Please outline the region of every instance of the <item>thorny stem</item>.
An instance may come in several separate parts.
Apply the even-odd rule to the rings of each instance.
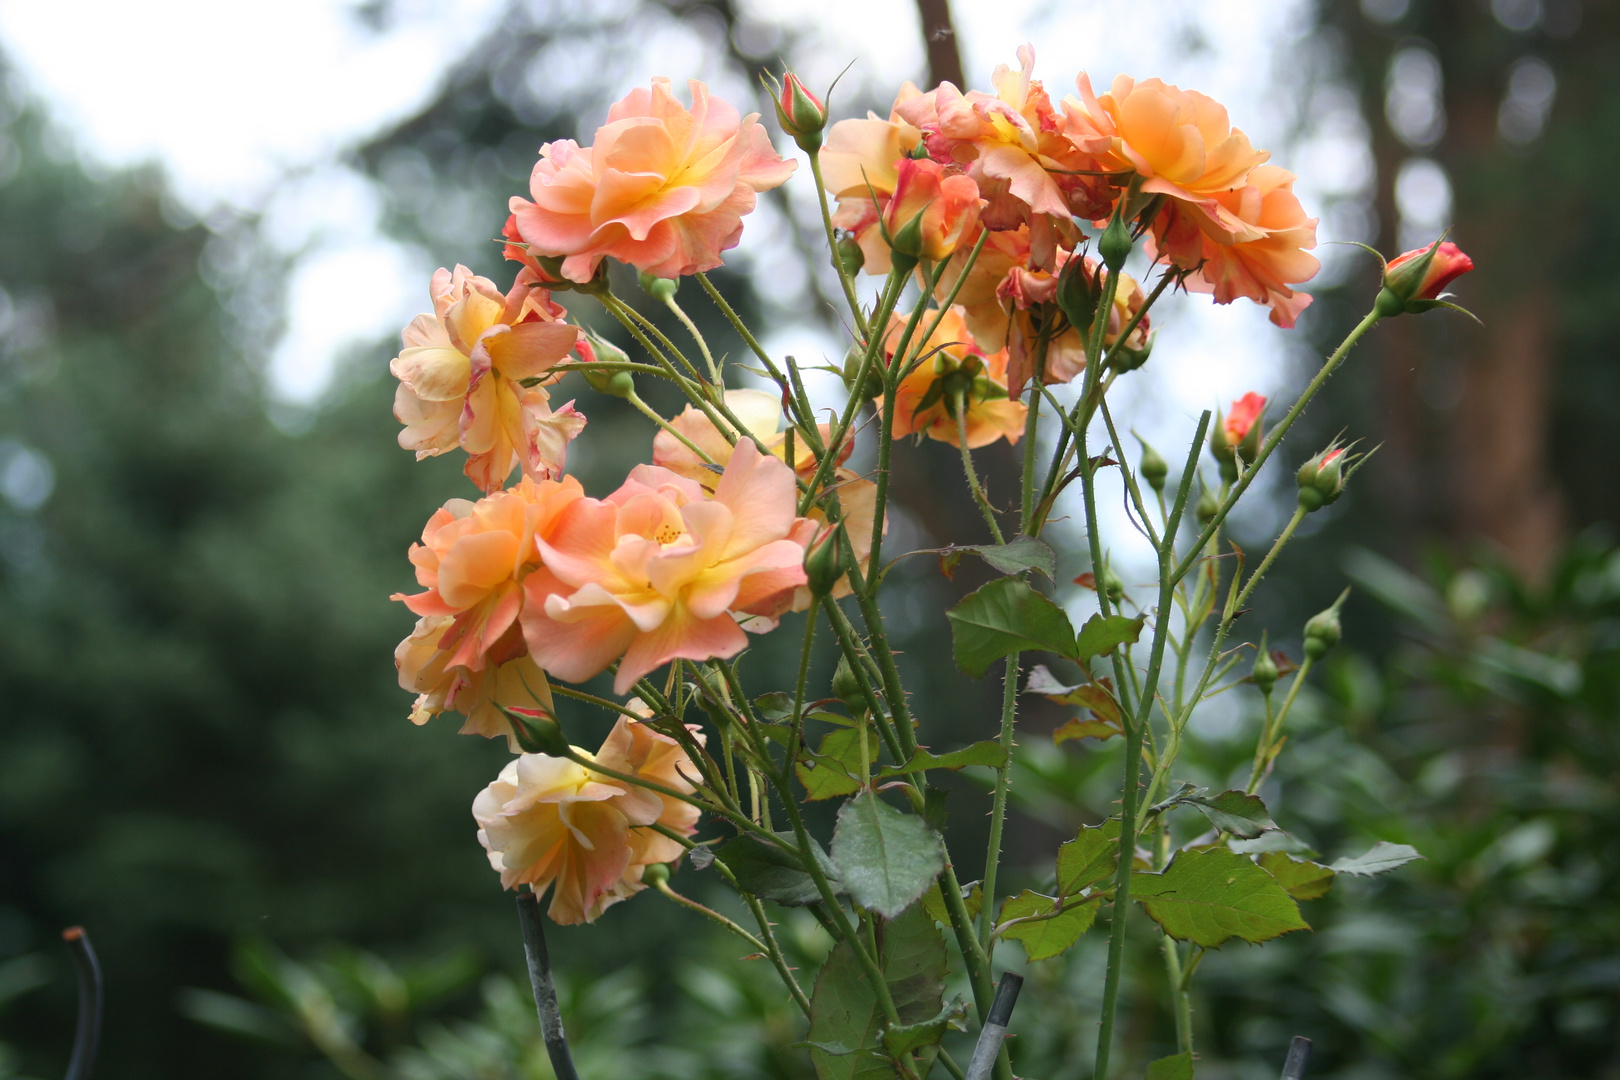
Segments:
[[[1304,683],[1314,663],[1314,658],[1307,655],[1296,673],[1281,707],[1278,711],[1276,717],[1268,723],[1266,735],[1267,745],[1264,752],[1264,758],[1270,758],[1271,745],[1282,729],[1287,716],[1301,687]],[[1250,794],[1255,793],[1263,779],[1269,762],[1258,758],[1247,789]]]
[[[845,269],[838,255],[837,242],[822,174],[819,148],[807,152],[818,198],[818,202],[830,255],[859,334],[864,338],[869,333],[856,292],[853,278]]]
[[[1028,535],[1033,525],[1034,504],[1035,452],[1039,413],[1052,326],[1052,318],[1043,319],[1036,345],[1032,367],[1030,399],[1026,415],[1021,491],[1020,532]]]
[[[1233,607],[1235,611],[1242,610],[1243,606],[1263,576],[1273,563],[1283,547],[1288,543],[1308,512],[1303,506],[1299,506],[1275,541],[1265,557],[1236,597]]]
[[[626,400],[635,408],[653,421],[662,429],[674,437],[688,449],[698,456],[700,460],[710,465],[716,464],[712,457],[684,434],[670,422],[666,420],[642,400],[633,390],[626,396]]]
[[[661,880],[654,887],[669,899],[718,923],[745,941],[759,953],[764,954],[769,951],[765,943],[725,916],[672,890],[667,881]]]
[[[603,698],[556,684],[551,684],[550,689],[553,694],[559,695],[592,704],[636,720],[643,720],[642,715],[635,712],[627,707]]]
[[[991,934],[993,923],[995,890],[1010,778],[1019,670],[1019,653],[1012,653],[1006,660],[1001,722],[999,741],[1007,756],[1002,766],[997,767],[982,889],[984,899],[980,914],[979,935],[987,956],[992,955],[994,944]]]
[[[711,381],[716,385],[723,385],[720,370],[703,336],[695,324],[671,295],[664,303],[682,324],[697,344],[708,368]]]
[[[739,889],[738,891],[749,907],[760,927],[766,954],[771,960],[798,1007],[808,1019],[811,1014],[810,1003],[788,964],[770,925],[767,915],[761,902],[753,895]]]
[[[980,485],[968,445],[968,436],[966,420],[966,394],[959,390],[954,396],[958,444],[964,470],[973,498],[980,509],[995,541],[999,545],[1005,542],[993,508]]]

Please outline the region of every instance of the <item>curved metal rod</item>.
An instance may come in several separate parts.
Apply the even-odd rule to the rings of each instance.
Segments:
[[[75,964],[78,988],[78,1010],[73,1048],[65,1080],[88,1080],[95,1064],[100,1041],[104,993],[100,965],[84,927],[74,926],[63,931],[63,938],[70,948]]]
[[[557,1080],[579,1080],[565,1037],[539,910],[539,896],[532,891],[520,891],[516,899],[530,980],[545,1044]]]

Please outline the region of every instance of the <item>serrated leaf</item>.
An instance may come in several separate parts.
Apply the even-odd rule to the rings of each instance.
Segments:
[[[1013,925],[1002,932],[1004,938],[1021,941],[1031,962],[1054,957],[1072,947],[1091,926],[1101,905],[1100,896],[1083,900],[1070,900],[1060,913],[1049,918]],[[1041,915],[1057,910],[1062,900],[1025,890],[1004,902],[997,923],[1004,924],[1012,919]]]
[[[1220,848],[1203,851],[1180,851],[1162,873],[1133,871],[1131,899],[1137,900],[1171,937],[1213,949],[1234,936],[1255,944],[1309,926],[1300,916],[1296,902],[1275,878],[1245,857]]]
[[[981,677],[992,662],[1016,652],[1042,649],[1073,657],[1075,642],[1074,632],[1066,612],[1018,578],[1002,578],[981,587],[947,612],[952,628],[954,656],[958,666],[971,677]]]
[[[1075,647],[1075,657],[1082,663],[1096,656],[1106,656],[1121,644],[1133,644],[1138,640],[1145,621],[1146,615],[1131,618],[1121,615],[1112,615],[1105,617],[1100,614],[1093,614],[1081,628]]]
[[[771,900],[786,906],[803,906],[821,901],[822,897],[813,879],[797,856],[746,833],[722,846],[714,855],[734,874],[741,889],[761,899]],[[836,868],[825,852],[812,840],[813,850],[819,866],[836,892],[842,891]],[[779,833],[786,840],[796,844],[794,833]]]
[[[940,836],[917,815],[906,813],[883,801],[875,792],[865,792],[840,807],[831,850],[833,862],[850,896],[860,905],[889,919],[899,915],[923,894],[944,868],[944,854]]]
[[[1109,819],[1099,826],[1087,826],[1080,829],[1076,839],[1059,845],[1056,860],[1056,882],[1060,895],[1067,897],[1078,893],[1087,887],[1112,878],[1117,871],[1119,824],[1118,819]]]
[[[1309,900],[1318,898],[1328,893],[1336,873],[1332,868],[1307,860],[1297,860],[1281,852],[1268,852],[1261,855],[1258,861],[1259,865],[1276,879],[1296,900]]]
[[[945,576],[950,577],[962,554],[969,553],[977,555],[994,569],[1005,575],[1013,575],[1032,569],[1041,573],[1050,580],[1055,580],[1056,556],[1050,547],[1037,538],[1021,535],[1004,545],[954,545],[941,551],[940,556],[943,571],[947,559],[951,559],[950,570]]]
[[[1155,1060],[1149,1064],[1145,1080],[1194,1080],[1194,1065],[1191,1052],[1187,1052]]]
[[[1372,876],[1392,870],[1408,862],[1425,858],[1410,845],[1379,841],[1363,856],[1342,858],[1329,865],[1334,872],[1362,876]]]
[[[827,959],[815,981],[808,1037],[812,1061],[819,1080],[893,1080],[898,1074],[895,1066],[879,1049],[887,1019],[848,942],[839,942]],[[879,927],[879,962],[902,1026],[924,1024],[942,1012],[946,954],[942,936],[919,904]]]
[[[780,721],[791,718],[793,714],[794,700],[793,696],[784,692],[774,692],[757,697],[753,702],[756,712],[766,721]]]
[[[883,1048],[894,1057],[939,1043],[946,1030],[965,1030],[964,1018],[966,1011],[965,1003],[959,998],[944,1007],[938,1015],[921,1023],[890,1027],[883,1031],[881,1041]]]
[[[937,922],[947,926],[951,925],[949,913],[941,890],[942,884],[937,879],[924,894],[920,902],[929,915]],[[982,905],[982,890],[979,882],[974,882],[969,886],[964,887],[963,903],[969,919],[976,919]]]
[[[866,761],[869,766],[876,756],[875,739],[870,731],[852,728],[839,728],[825,734],[817,754],[805,756],[795,767],[795,772],[810,801],[816,801],[854,793],[862,788],[865,782],[862,773],[862,737],[866,742]]]
[[[1093,738],[1105,740],[1121,733],[1118,726],[1102,719],[1074,717],[1052,732],[1053,745],[1062,745],[1065,741]]]
[[[1000,768],[1006,765],[1008,758],[1008,750],[995,740],[987,740],[941,755],[935,755],[924,749],[918,749],[904,766],[887,766],[878,773],[878,779],[886,779],[894,776],[938,768],[956,770],[971,766]]]
[[[1179,800],[1184,804],[1192,806],[1202,812],[1212,825],[1241,839],[1252,839],[1264,832],[1277,828],[1262,800],[1255,796],[1239,790],[1229,790],[1213,797],[1189,796]]]

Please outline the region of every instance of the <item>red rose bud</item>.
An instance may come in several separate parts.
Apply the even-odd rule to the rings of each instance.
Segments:
[[[807,154],[819,149],[828,117],[824,104],[806,89],[797,76],[790,72],[785,75],[783,84],[774,88],[775,105],[780,125],[785,133],[791,136]]]
[[[980,201],[977,184],[970,178],[960,174],[947,176],[944,167],[931,160],[902,159],[898,164],[896,187],[881,220],[884,234],[896,256],[914,261],[923,258],[937,262],[949,257],[978,222]]]
[[[1262,417],[1269,399],[1254,392],[1250,392],[1233,402],[1230,413],[1223,416],[1218,414],[1210,438],[1211,451],[1219,462],[1223,479],[1230,483],[1237,480],[1237,460],[1251,464],[1257,457],[1263,434]]]
[[[1473,261],[1454,244],[1438,240],[1427,248],[1408,251],[1388,263],[1385,268],[1382,289],[1377,300],[1378,312],[1385,317],[1406,312],[1416,314],[1441,306],[1452,306],[1445,301],[1443,291],[1456,278],[1474,268]]]

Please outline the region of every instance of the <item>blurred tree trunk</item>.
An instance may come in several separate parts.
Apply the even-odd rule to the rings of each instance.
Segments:
[[[928,62],[930,86],[947,80],[960,88],[965,88],[963,65],[950,11],[949,0],[916,0]]]
[[[1378,223],[1377,245],[1388,257],[1400,252],[1396,181],[1401,164],[1416,153],[1402,143],[1385,116],[1385,76],[1395,53],[1419,35],[1441,61],[1447,130],[1429,153],[1445,169],[1453,188],[1452,237],[1481,268],[1459,283],[1466,304],[1483,318],[1483,327],[1455,315],[1442,324],[1435,317],[1394,319],[1380,326],[1370,343],[1377,367],[1376,412],[1383,448],[1375,465],[1380,497],[1396,530],[1392,538],[1396,551],[1410,558],[1424,538],[1434,533],[1465,542],[1481,537],[1496,545],[1514,567],[1533,578],[1543,573],[1564,541],[1565,513],[1548,455],[1558,356],[1544,282],[1558,259],[1550,231],[1525,244],[1525,198],[1531,189],[1533,158],[1515,153],[1497,134],[1497,114],[1507,80],[1507,66],[1526,46],[1496,23],[1488,7],[1471,0],[1421,1],[1395,26],[1378,26],[1363,15],[1356,0],[1328,0],[1324,16],[1345,31],[1353,64],[1358,69],[1378,176],[1374,202]]]

